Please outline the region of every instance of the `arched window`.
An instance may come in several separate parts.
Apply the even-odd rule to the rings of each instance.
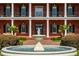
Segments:
[[[21,24],[21,33],[26,33],[26,25],[25,24]]]
[[[70,23],[69,26],[68,33],[74,33],[74,29],[76,28],[73,27],[75,26]]]
[[[5,15],[7,16],[11,16],[11,9],[9,3],[5,8]]]
[[[26,16],[26,8],[24,4],[21,6],[21,16]]]
[[[68,11],[67,9],[68,13],[67,11],[68,16],[73,16],[73,9],[71,5],[71,3],[68,7]]]
[[[35,9],[35,16],[39,17],[42,16],[43,16],[43,7],[41,6],[36,6]]]
[[[4,25],[4,32],[6,33],[11,31],[9,31],[10,23],[9,25],[8,23]]]
[[[57,15],[57,8],[55,4],[54,5],[52,8],[52,16],[56,17]]]
[[[52,33],[57,33],[57,26],[54,22],[54,24],[52,24]]]

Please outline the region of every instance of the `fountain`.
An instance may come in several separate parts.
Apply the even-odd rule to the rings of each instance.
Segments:
[[[76,50],[77,52],[77,49],[72,47],[64,46],[50,45],[42,45],[40,42],[43,38],[45,35],[40,35],[40,29],[38,29],[37,34],[39,35],[33,35],[35,39],[37,42],[37,44],[35,45],[28,45],[14,46],[6,47],[2,49],[1,54],[4,55],[8,56],[9,54],[9,56],[12,55],[68,55],[73,56],[71,55],[76,55],[77,54]]]
[[[41,28],[37,28],[37,35],[33,35],[34,37],[37,42],[37,43],[34,48],[34,51],[44,51],[44,47],[43,46],[40,42],[43,38],[45,35],[41,35],[40,32],[41,32]]]
[[[39,41],[34,48],[34,51],[38,51],[36,52],[40,51],[44,51],[44,47],[43,46]]]

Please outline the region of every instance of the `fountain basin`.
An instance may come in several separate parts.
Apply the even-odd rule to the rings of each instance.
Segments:
[[[44,35],[33,35],[33,37],[34,37],[36,41],[40,41],[46,36]]]
[[[76,55],[76,50],[77,52],[76,48],[66,46],[62,46],[52,45],[43,45],[44,49],[44,51],[34,51],[34,49],[35,45],[23,45],[21,46],[12,46],[3,48],[1,54],[4,55],[8,56],[9,55],[72,55],[70,56],[75,55]]]

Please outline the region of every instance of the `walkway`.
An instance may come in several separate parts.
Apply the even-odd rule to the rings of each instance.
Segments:
[[[47,40],[42,40],[41,43],[45,45],[60,45],[60,42],[53,42],[53,41],[49,39]],[[28,41],[27,39],[24,43],[24,45],[33,45],[37,43],[36,41],[32,39],[32,41],[30,38]]]

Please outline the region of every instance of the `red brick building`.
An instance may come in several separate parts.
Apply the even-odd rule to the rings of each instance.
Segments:
[[[1,34],[10,32],[8,30],[8,25],[15,25],[19,28],[17,29],[20,31],[15,34],[18,35],[19,37],[19,35],[31,37],[34,35],[39,35],[37,34],[42,35],[44,35],[49,38],[49,37],[54,36],[58,36],[60,35],[58,31],[60,25],[67,24],[71,25],[70,26],[68,30],[65,30],[65,34],[64,32],[65,36],[67,33],[72,33],[70,32],[75,33],[79,33],[79,4],[75,3],[77,4],[68,3],[70,4],[58,3],[53,4],[55,3],[24,3],[26,4],[22,3],[17,3],[11,4],[13,3],[9,4],[6,4],[7,3],[3,4],[0,4],[0,32]]]

